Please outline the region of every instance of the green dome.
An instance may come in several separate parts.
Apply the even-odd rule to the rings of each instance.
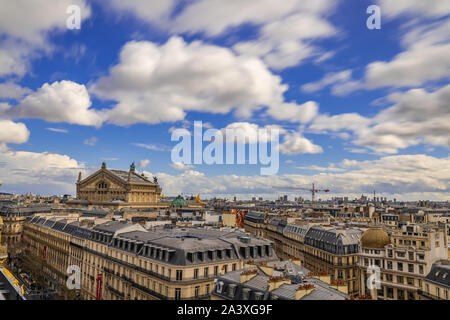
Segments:
[[[183,207],[187,207],[187,204],[185,200],[179,195],[180,196],[176,196],[178,197],[172,201],[172,206],[175,207],[179,208]]]

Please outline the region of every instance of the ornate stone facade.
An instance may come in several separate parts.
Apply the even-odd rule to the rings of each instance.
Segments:
[[[89,205],[98,205],[117,208],[130,207],[147,207],[156,206],[161,195],[161,189],[155,177],[153,182],[143,175],[138,174],[135,170],[134,165],[130,166],[130,171],[114,170],[110,170],[106,168],[106,164],[102,163],[102,168],[93,174],[83,180],[80,173],[76,186],[77,192],[77,198],[73,203],[84,202]]]

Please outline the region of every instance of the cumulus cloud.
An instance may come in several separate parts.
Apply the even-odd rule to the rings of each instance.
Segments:
[[[341,172],[330,172],[326,174],[319,174],[310,176],[294,174],[281,175],[268,177],[264,176],[251,176],[223,175],[211,177],[197,171],[189,170],[177,175],[162,173],[156,174],[165,194],[174,195],[195,190],[206,197],[242,195],[247,198],[251,195],[262,195],[266,197],[275,198],[272,186],[309,186],[313,181],[318,186],[322,186],[331,189],[329,197],[341,195],[361,195],[361,193],[371,194],[375,188],[378,193],[396,195],[397,199],[414,200],[426,198],[440,200],[450,200],[449,194],[450,178],[450,158],[437,158],[425,155],[400,155],[381,158],[377,160],[359,161],[353,162],[351,167]],[[300,191],[295,191],[297,197]]]
[[[334,10],[336,2],[329,0],[304,1],[300,0],[285,0],[281,2],[275,2],[268,0],[251,0],[247,1],[231,0],[226,1],[216,0],[199,0],[188,3],[174,0],[161,2],[134,0],[126,2],[115,0],[107,5],[110,5],[119,12],[131,12],[145,21],[175,34],[202,34],[208,37],[216,37],[224,34],[233,28],[248,24],[255,26],[260,30],[257,39],[238,43],[234,48],[238,52],[261,57],[271,67],[279,69],[297,65],[307,58],[314,56],[320,58],[327,54],[311,43],[315,40],[332,36],[338,32],[327,20],[327,16],[331,14]]]
[[[0,173],[2,188],[5,192],[16,192],[21,193],[32,192],[42,194],[62,194],[66,193],[75,194],[75,184],[77,176],[80,171],[86,176],[86,170],[83,164],[73,159],[66,155],[47,153],[40,153],[16,151],[6,148],[0,148]]]
[[[66,20],[70,17],[67,13],[67,8],[71,5],[77,5],[80,9],[82,21],[88,18],[91,13],[90,9],[85,0],[36,0],[32,1],[24,0],[18,0],[12,1],[4,0],[0,0],[0,77],[8,75],[13,75],[22,76],[28,71],[29,65],[29,60],[42,53],[48,53],[52,51],[53,47],[49,41],[48,36],[48,32],[62,32],[67,30]]]
[[[9,99],[19,99],[23,97],[25,95],[31,92],[33,92],[28,88],[24,88],[17,84],[11,81],[7,81],[9,82],[0,83],[0,98]],[[0,60],[0,64],[1,66],[1,62]]]
[[[306,138],[299,133],[293,133],[295,134],[285,136],[283,141],[279,147],[280,152],[288,155],[307,154],[316,154],[324,152],[321,146],[316,145],[311,141]]]
[[[149,166],[150,162],[150,160],[146,159],[144,159],[140,161],[139,164],[139,168],[145,168]]]
[[[222,114],[234,111],[237,116],[250,117],[254,111],[268,106],[270,111],[284,108],[284,92],[289,88],[281,83],[281,78],[271,73],[259,58],[237,55],[229,49],[196,41],[188,44],[181,37],[172,37],[164,44],[160,45],[145,41],[133,41],[126,44],[121,50],[119,63],[111,68],[108,76],[101,78],[90,87],[90,91],[100,98],[116,100],[117,104],[111,109],[104,112],[109,122],[120,125],[139,123],[157,124],[163,122],[176,122],[184,119],[187,111],[195,111]],[[292,104],[292,108],[296,108],[299,120],[304,117],[302,107]],[[311,112],[308,108],[306,113]]]
[[[8,143],[21,144],[27,142],[29,138],[30,133],[25,124],[21,123],[16,123],[12,121],[8,120],[0,120],[0,143]]]
[[[36,91],[29,94],[15,106],[1,110],[4,116],[12,118],[37,118],[45,120],[49,122],[64,122],[72,124],[91,126],[100,126],[103,120],[99,112],[91,108],[91,102],[89,94],[84,86],[71,81],[63,81],[50,84],[46,83]]]
[[[237,43],[234,47],[236,51],[242,54],[256,55],[262,58],[266,64],[275,69],[282,69],[298,65],[306,59],[315,56],[319,59],[325,54],[321,49],[311,44],[314,39],[318,39],[330,37],[336,34],[337,30],[323,18],[310,13],[294,14],[282,20],[276,21],[266,25],[261,29],[259,38],[255,40]]]
[[[308,128],[312,132],[320,133],[339,132],[352,132],[354,138],[353,143],[360,146],[369,148],[379,153],[397,153],[401,149],[422,143],[432,145],[450,147],[450,115],[448,107],[448,102],[450,98],[450,84],[433,92],[429,92],[423,89],[414,89],[404,92],[393,93],[386,98],[393,105],[380,112],[372,118],[364,117],[356,113],[349,113],[332,116],[324,115],[318,116]]]
[[[221,130],[224,138],[225,143],[227,134],[231,137],[236,137],[236,142],[239,143],[265,143],[271,141],[275,138],[274,134],[274,130],[278,130],[278,134],[282,134],[286,132],[283,128],[277,125],[269,125],[262,127],[256,124],[245,122],[236,122],[228,125]]]
[[[300,105],[293,103],[284,103],[280,105],[268,108],[267,113],[269,115],[273,118],[277,120],[302,123],[303,124],[308,123],[316,117],[319,112],[319,105],[313,101],[309,101],[305,103]]]

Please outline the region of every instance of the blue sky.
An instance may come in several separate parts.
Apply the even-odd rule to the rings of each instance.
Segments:
[[[3,192],[74,193],[74,183],[79,171],[86,175],[96,170],[104,160],[112,168],[127,169],[132,161],[145,164],[137,169],[149,175],[157,175],[166,194],[199,193],[205,197],[220,196],[246,198],[253,196],[277,197],[270,185],[306,186],[313,182],[332,189],[332,196],[356,196],[376,190],[380,195],[408,200],[422,199],[449,200],[450,168],[450,108],[448,104],[450,65],[449,2],[445,1],[398,0],[344,1],[319,0],[311,1],[288,0],[280,4],[264,1],[120,1],[67,0],[13,1],[0,0],[0,181]],[[282,130],[279,173],[272,177],[260,176],[260,166],[242,165],[216,165],[174,166],[170,160],[171,132],[174,128],[192,129],[193,121],[200,120],[214,128],[238,127],[247,132],[267,126],[277,126]],[[68,6],[74,4],[81,8],[81,30],[69,30],[66,25]],[[381,8],[381,30],[368,30],[366,8],[374,4]]]

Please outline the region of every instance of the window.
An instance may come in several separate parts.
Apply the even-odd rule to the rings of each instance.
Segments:
[[[436,293],[437,297],[440,297],[440,288],[436,288]]]
[[[181,288],[175,288],[175,300],[180,300],[181,298]]]
[[[214,269],[214,276],[218,276],[218,266],[215,266]]]
[[[419,273],[422,274],[424,273],[424,267],[421,265],[419,265]]]
[[[205,294],[208,295],[209,295],[210,290],[210,286],[208,283],[205,288]]]
[[[228,271],[228,265],[224,265],[223,267],[224,273],[227,273]]]
[[[200,288],[199,286],[195,286],[195,298],[198,298],[199,294]]]
[[[176,280],[178,281],[182,281],[182,270],[177,270],[176,273]]]
[[[204,277],[207,278],[208,277],[209,269],[210,268],[206,267],[204,269]]]
[[[397,263],[397,268],[399,271],[403,271],[403,263]]]
[[[198,269],[194,269],[194,279],[198,279]]]
[[[236,263],[232,264],[232,271],[235,271],[236,269]]]
[[[414,271],[414,265],[412,264],[408,264],[408,272],[413,273]]]

